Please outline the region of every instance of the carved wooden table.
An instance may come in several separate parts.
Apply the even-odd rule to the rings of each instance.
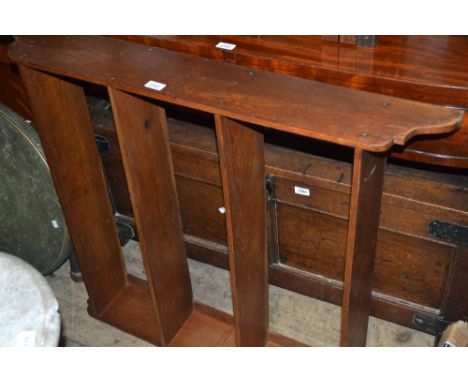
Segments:
[[[362,92],[216,62],[183,54],[102,37],[21,37],[10,50],[10,57],[18,64],[29,95],[34,115],[90,298],[89,312],[97,318],[156,344],[167,345],[213,345],[223,343],[220,338],[234,332],[236,345],[288,344],[268,334],[268,291],[265,204],[265,179],[262,129],[272,129],[354,148],[354,162],[345,268],[341,337],[341,345],[364,346],[366,341],[372,274],[386,157],[393,145],[402,145],[415,135],[447,133],[460,126],[463,113],[430,105]],[[192,301],[192,293],[184,246],[164,108],[167,103],[211,113],[215,118],[226,212],[233,311],[233,321]],[[101,167],[83,89],[83,81],[108,88],[137,227],[148,282],[127,275],[122,257],[105,180]],[[203,336],[196,334],[208,328]]]

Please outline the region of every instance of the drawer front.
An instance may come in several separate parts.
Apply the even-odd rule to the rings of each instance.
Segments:
[[[468,225],[468,212],[445,207],[440,205],[431,204],[393,194],[387,187],[384,191],[380,221],[380,227],[407,235],[434,240],[428,232],[428,224],[433,220],[440,220],[452,223]],[[282,177],[275,177],[275,196],[277,201],[289,204],[311,208],[346,219],[348,218],[350,191],[349,186],[322,181],[304,182],[298,182]],[[308,190],[309,196],[305,196],[296,192],[297,187]],[[447,199],[451,196],[447,190]]]
[[[175,150],[172,148],[172,154],[175,174],[203,182],[221,186],[221,179],[219,163],[183,153]]]

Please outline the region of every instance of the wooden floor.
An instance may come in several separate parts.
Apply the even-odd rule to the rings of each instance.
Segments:
[[[176,335],[169,345],[170,346],[235,346],[235,339],[233,321],[232,316],[208,306],[195,302],[194,305],[194,310],[192,314]],[[307,346],[307,345],[280,335],[270,332],[268,338],[266,346]]]

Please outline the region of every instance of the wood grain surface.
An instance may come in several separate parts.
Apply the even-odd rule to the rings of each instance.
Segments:
[[[464,271],[461,262],[454,263],[454,248],[448,244],[435,241],[427,232],[427,223],[434,219],[443,220],[460,224],[468,224],[466,196],[462,184],[452,182],[450,175],[409,169],[400,166],[388,165],[386,173],[374,274],[371,315],[405,326],[413,327],[412,317],[417,311],[443,317],[450,311],[468,312],[462,300]],[[339,305],[342,303],[341,298],[351,177],[351,166],[347,163],[277,146],[265,144],[266,174],[275,175],[274,202],[277,208],[277,216],[274,222],[269,216],[270,232],[276,225],[279,232],[279,262],[271,263],[269,271],[270,283]],[[225,218],[217,209],[223,205],[223,200],[216,139],[214,130],[193,123],[168,118],[168,125],[188,256],[197,260],[228,269],[227,242]],[[304,197],[293,193],[296,184],[310,189],[311,197]],[[115,137],[111,142],[111,153],[104,156],[114,158],[119,151]],[[119,204],[124,210],[129,202]],[[452,283],[461,286],[457,288],[451,288]]]
[[[468,77],[467,73],[468,51],[468,39],[464,36],[379,36],[379,43],[371,49],[330,42],[322,42],[322,36],[297,36],[291,35],[263,36],[225,36],[221,35],[199,36],[182,35],[178,36],[115,36],[119,38],[137,42],[150,46],[160,47],[221,60],[229,53],[232,62],[250,67],[297,76],[353,88],[372,91],[379,89],[387,89],[385,94],[406,98],[462,107],[468,106]],[[237,44],[235,50],[230,52],[215,47],[219,41]]]
[[[367,329],[370,307],[374,264],[377,242],[377,234],[378,230],[386,160],[386,156],[373,154],[356,149],[354,158],[352,187],[350,201],[350,207],[346,247],[341,328],[341,338],[340,342],[342,346],[366,346]]]
[[[139,231],[145,266],[149,273],[149,289],[161,343],[165,346],[190,319],[192,297],[184,251],[181,222],[164,110],[151,99],[215,114],[226,221],[234,316],[234,331],[227,338],[234,338],[238,346],[262,346],[266,344],[268,331],[268,272],[266,232],[265,167],[263,133],[265,128],[354,148],[354,159],[345,260],[341,346],[365,346],[366,340],[386,157],[394,144],[403,145],[416,135],[449,133],[460,127],[463,115],[460,111],[338,87],[216,62],[193,56],[102,37],[21,37],[10,49],[10,57],[20,65],[31,99],[35,116],[43,127],[39,133],[49,142],[54,178],[59,185],[59,195],[75,195],[74,206],[67,200],[69,212],[64,215],[71,221],[77,255],[88,286],[101,275],[106,288],[91,286],[92,312],[100,318],[118,298],[126,295],[130,285],[126,277],[119,248],[114,248],[117,240],[111,208],[96,148],[92,149],[92,130],[82,88],[36,70],[108,87],[112,103],[132,205]],[[135,324],[124,313],[131,304],[120,303],[115,314],[123,328],[135,331]],[[87,214],[90,205],[97,210],[98,231]],[[70,165],[78,169],[84,180],[69,180]],[[150,80],[164,83],[163,89],[150,90],[145,85]],[[58,128],[64,116],[72,121],[72,129]],[[85,248],[96,256],[95,262],[87,266]],[[165,203],[156,202],[151,190],[156,190]],[[81,233],[77,225],[79,218],[85,222]],[[81,148],[71,148],[73,138]],[[67,158],[65,150],[69,150],[75,157]],[[180,303],[171,305],[172,298],[178,298]],[[54,125],[53,131],[45,128],[48,123]],[[159,224],[160,219],[168,219],[167,224]],[[81,191],[80,196],[74,193],[74,187]],[[52,153],[61,145],[59,154]]]
[[[0,102],[13,110],[25,119],[30,120],[32,119],[32,115],[23,84],[21,80],[20,74],[17,66],[10,61],[7,55],[7,43],[6,43],[0,39],[0,81],[1,85],[0,90]]]
[[[308,79],[341,86],[408,99],[468,110],[468,39],[464,36],[379,36],[379,44],[373,48],[358,48],[350,45],[338,43],[339,36],[331,36],[325,42],[326,36],[213,36],[115,36],[115,37],[148,45],[187,53],[244,66]],[[455,167],[468,168],[468,118],[465,118],[462,127],[454,134],[434,139],[423,136],[411,141],[403,151],[393,151],[391,156],[418,162]],[[234,51],[227,51],[214,47],[219,40],[237,44]]]
[[[79,263],[88,292],[93,311],[99,316],[116,295],[123,289],[126,283],[126,274],[105,179],[103,173],[84,94],[81,87],[51,76],[25,67],[20,67],[22,78],[27,87],[30,101],[45,153],[58,194],[73,245],[74,252]]]
[[[445,109],[430,105],[338,87],[291,77],[278,75],[232,65],[222,64],[201,58],[102,37],[21,37],[9,49],[10,58],[15,62],[59,74],[119,89],[184,106],[299,135],[371,151],[386,151],[395,144],[404,145],[410,138],[422,134],[436,134],[452,132],[460,126],[463,115],[461,111]],[[168,85],[161,92],[150,90],[143,86],[150,80]]]
[[[124,92],[109,88],[109,92],[128,185],[137,227],[142,256],[160,330],[162,345],[170,342],[192,311],[192,291],[182,231],[182,225],[169,142],[165,112],[161,107]]]
[[[241,346],[265,346],[268,329],[268,264],[266,242],[266,221],[265,172],[263,135],[249,127],[232,120],[216,116],[216,130],[218,141],[226,217],[229,256],[231,288],[232,294],[236,343]]]

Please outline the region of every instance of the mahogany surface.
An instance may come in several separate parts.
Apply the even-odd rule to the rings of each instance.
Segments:
[[[147,282],[129,274],[127,285],[104,311],[102,315],[98,316],[90,308],[90,314],[99,319],[156,345],[160,344],[158,328],[154,323],[156,321],[155,312],[152,308],[152,299]],[[190,347],[208,346],[212,347],[225,346],[235,346],[235,330],[233,316],[194,301],[192,312],[178,332],[167,345],[171,347]],[[265,346],[286,346],[291,347],[308,346],[302,343],[272,332],[267,333]]]
[[[380,214],[386,159],[386,155],[377,155],[356,149],[354,157],[347,240],[346,248],[343,291],[343,312],[341,324],[341,345],[365,346],[372,288],[373,274]]]
[[[379,36],[379,44],[373,48],[360,48],[350,45],[327,41],[323,41],[322,36],[214,36],[117,36],[115,37],[145,44],[193,54],[240,65],[347,87],[403,98],[460,108],[464,110],[468,110],[468,36]],[[404,152],[392,152],[392,156],[413,161],[464,168],[468,168],[468,118],[465,118],[462,128],[455,134],[439,139],[420,137],[405,148]],[[233,51],[222,50],[214,47],[220,41],[237,44]]]
[[[468,293],[466,292],[467,280],[466,276],[468,271],[468,246],[461,246],[457,248],[457,255],[453,265],[454,273],[453,271],[452,282],[448,298],[449,303],[446,307],[446,319],[451,321],[460,320],[468,321]]]
[[[288,69],[287,65],[298,64],[311,71],[313,67],[322,80],[337,80],[355,85],[350,87],[362,89],[362,86],[372,86],[372,80],[377,84],[394,84],[401,93],[390,94],[398,97],[407,98],[401,96],[405,93],[404,83],[413,83],[417,91],[417,85],[427,87],[427,97],[424,101],[445,99],[445,104],[454,106],[465,107],[468,99],[468,77],[466,73],[468,58],[468,38],[464,36],[379,36],[379,44],[373,49],[359,49],[348,45],[328,43],[316,44],[321,41],[321,36],[233,36],[212,35],[208,36],[120,36],[122,38],[138,42],[187,51],[208,57],[219,58],[230,55],[238,63],[248,62],[259,68],[267,70],[284,63],[285,68],[277,68],[284,71]],[[220,41],[237,44],[233,51],[222,50],[214,47]]]
[[[83,90],[78,86],[49,75],[21,66],[21,75],[27,89],[38,130],[67,224],[74,250],[90,297],[90,303],[94,312],[99,315],[122,289],[126,284],[126,274],[105,179],[101,166],[95,166],[100,160]],[[78,168],[80,176],[75,176]]]
[[[7,56],[6,48],[9,41],[5,42],[0,38],[0,102],[13,110],[27,120],[32,120],[32,113],[28,104],[24,88],[17,66],[11,63]]]
[[[194,305],[194,311],[177,335],[168,346],[235,346],[235,330],[232,316],[228,314],[214,309],[208,306],[196,302]],[[293,347],[303,347],[307,345],[283,336],[273,332],[268,332],[266,340],[265,346],[270,347],[284,346]]]
[[[182,227],[167,128],[166,117],[164,109],[132,95],[110,88],[109,93],[114,113],[116,129],[118,135],[127,182],[135,217],[142,256],[160,330],[162,344],[167,344],[175,335],[192,311],[192,291],[182,232]]]
[[[115,279],[107,265],[122,262],[120,250],[113,248],[117,240],[109,203],[99,162],[92,162],[86,155],[97,155],[91,144],[92,133],[88,114],[84,109],[84,96],[79,86],[37,70],[109,87],[119,137],[136,142],[125,142],[122,151],[126,171],[136,171],[127,180],[138,226],[143,225],[144,261],[150,272],[150,289],[168,285],[160,282],[173,274],[161,275],[149,258],[157,245],[160,233],[153,225],[152,218],[164,219],[163,212],[151,200],[151,188],[157,188],[166,198],[175,226],[169,237],[169,251],[158,254],[162,264],[168,264],[174,272],[186,270],[185,257],[181,250],[179,207],[176,201],[174,185],[164,114],[150,99],[193,108],[216,115],[227,216],[228,237],[233,285],[236,345],[264,345],[268,326],[266,285],[265,216],[264,183],[259,180],[264,173],[264,160],[260,128],[243,126],[240,122],[255,123],[264,127],[355,148],[354,180],[352,186],[342,321],[342,345],[365,345],[376,237],[382,192],[383,163],[388,151],[394,144],[402,145],[415,135],[449,133],[459,127],[462,117],[459,111],[317,83],[310,81],[223,64],[187,55],[101,37],[22,37],[12,46],[9,56],[19,64],[26,82],[41,136],[51,143],[44,148],[55,162],[51,169],[59,187],[59,197],[68,203],[65,217],[73,223],[70,231],[80,263],[89,256],[86,247],[96,256],[94,267],[84,266],[82,272],[102,276],[100,283]],[[183,322],[173,324],[166,321],[179,319],[175,310],[166,310],[167,306],[159,306],[162,293],[171,293],[175,299],[180,289],[187,296],[186,279],[182,271],[176,289],[151,290],[152,302],[162,344],[167,344]],[[117,289],[105,305],[113,304],[119,296],[126,295],[128,282],[121,266],[116,268]],[[98,210],[103,212],[99,219],[101,237],[95,237],[86,202],[89,195]],[[167,83],[164,91],[158,92],[143,88],[148,79]],[[85,179],[70,182],[70,165],[83,174]],[[98,193],[94,197],[88,172],[97,180]],[[73,119],[72,136],[64,126],[64,118]],[[81,195],[72,194],[75,185],[87,187]],[[160,175],[160,180],[146,179],[148,172]],[[87,151],[73,145],[73,139],[84,144]],[[79,232],[78,219],[86,221],[83,232]],[[161,150],[152,165],[152,149]],[[261,290],[250,296],[247,292],[259,285]],[[144,209],[145,202],[154,207],[156,212]],[[348,328],[356,328],[357,335],[349,336]],[[69,151],[54,153],[58,146]],[[155,135],[158,130],[162,140],[158,143]],[[76,200],[64,198],[70,192]],[[238,121],[225,123],[230,117]],[[98,254],[102,247],[106,256]],[[73,99],[79,106],[74,110]],[[54,126],[53,130],[47,128],[48,123]],[[252,224],[251,232],[244,230]]]
[[[111,301],[103,312],[99,313],[94,310],[92,306],[87,307],[90,315],[100,320],[156,345],[162,344],[157,315],[153,303],[153,298],[149,289],[147,282],[129,274],[127,277],[127,282],[125,286]]]
[[[268,266],[266,242],[266,206],[264,189],[265,169],[263,134],[249,127],[232,120],[216,116],[216,129],[218,141],[226,216],[226,220],[231,278],[231,287],[236,330],[235,335],[238,343],[245,346],[262,344],[266,342],[269,312],[268,307]]]
[[[389,164],[386,174],[374,275],[371,314],[376,317],[402,325],[417,329],[412,320],[414,314],[422,312],[443,320],[452,312],[450,320],[463,319],[468,312],[468,301],[463,300],[466,271],[460,258],[462,254],[447,243],[436,242],[427,230],[428,223],[435,219],[466,225],[468,221],[466,184],[459,175],[456,182],[448,174],[423,171]],[[341,298],[351,177],[351,164],[265,143],[266,174],[273,180],[274,192],[267,200],[269,252],[273,252],[269,272],[270,283],[339,305]],[[223,202],[215,129],[179,119],[167,118],[188,256],[200,261],[228,269],[227,240],[224,216],[217,211]],[[108,118],[94,118],[101,128],[113,129],[111,111],[107,110]],[[304,197],[293,193],[295,184],[310,188],[311,197]],[[115,140],[111,142],[111,152],[103,157],[118,158],[119,149]],[[275,249],[274,233],[278,229]],[[118,184],[116,188],[122,189],[127,186]]]
[[[380,43],[372,49],[358,48],[345,44],[322,42],[321,36],[116,36],[119,38],[217,59],[242,65],[337,85],[463,109],[468,110],[467,84],[468,80],[467,57],[468,38],[464,36],[379,36]],[[468,168],[468,118],[465,118],[459,131],[446,137],[419,137],[409,143],[403,151],[393,151],[390,156],[418,162],[463,168]],[[6,43],[0,43],[0,77],[5,84],[0,91],[0,100],[25,118],[32,118],[17,69],[6,57]],[[235,52],[224,51],[213,47],[221,39],[237,42]],[[125,192],[119,189],[114,192],[119,193]]]
[[[415,135],[449,133],[460,126],[463,116],[462,112],[365,92],[359,92],[349,89],[245,68],[234,65],[227,65],[193,56],[175,53],[164,49],[146,48],[140,45],[102,37],[21,37],[10,47],[9,56],[19,64],[107,86],[164,101],[298,135],[371,151],[386,151],[395,144],[403,145]],[[150,80],[166,83],[167,87],[161,93],[143,87]]]

